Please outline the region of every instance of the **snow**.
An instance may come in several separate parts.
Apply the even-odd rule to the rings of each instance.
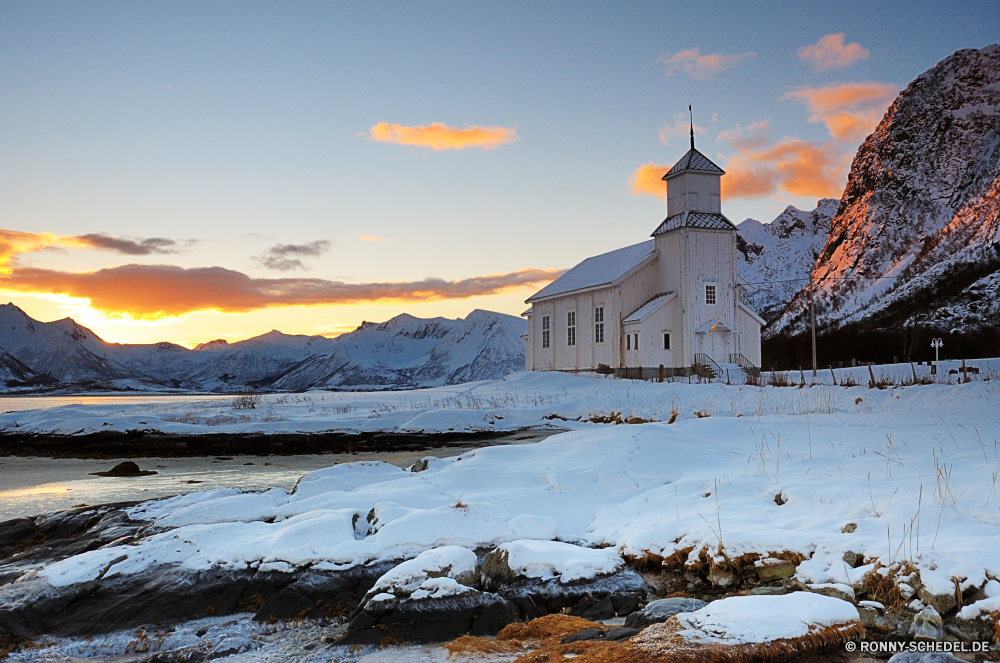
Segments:
[[[982,615],[996,612],[1000,612],[1000,583],[996,580],[990,579],[982,589],[987,598],[975,602],[969,605],[962,607],[958,614],[960,618],[968,620],[974,619]]]
[[[615,549],[591,549],[556,541],[519,540],[500,545],[497,550],[507,552],[507,566],[517,575],[529,578],[544,580],[558,578],[564,583],[613,573],[622,567],[624,561]]]
[[[454,546],[444,546],[421,553],[416,557],[400,564],[379,578],[369,593],[386,594],[401,598],[409,596],[422,587],[429,589],[434,585],[427,585],[427,581],[448,579],[454,582],[462,577],[474,579],[477,567],[477,557],[475,553],[465,548]]]
[[[795,592],[790,594],[777,596],[735,596],[718,600],[695,612],[678,614],[676,618],[685,629],[677,634],[690,643],[734,645],[772,642],[776,640],[799,638],[820,627],[847,625],[860,619],[858,611],[852,604],[842,600],[807,592]]]
[[[441,598],[475,592],[473,588],[460,584],[450,577],[427,579],[420,586],[410,597],[415,600],[429,598]]]
[[[384,412],[380,425],[398,431],[418,415],[437,418],[434,430],[469,430],[476,426],[560,426],[571,429],[534,444],[479,448],[413,473],[379,462],[348,463],[306,474],[291,494],[277,489],[258,494],[218,490],[139,505],[130,514],[152,520],[151,535],[130,545],[102,548],[55,563],[40,572],[51,584],[64,586],[115,573],[138,573],[158,565],[240,569],[283,563],[292,568],[340,569],[380,561],[402,561],[448,545],[476,551],[508,543],[512,565],[542,577],[574,578],[616,567],[618,555],[669,555],[684,549],[692,561],[700,555],[716,556],[721,545],[729,557],[795,551],[805,556],[795,575],[802,584],[830,584],[847,595],[878,562],[895,571],[903,561],[915,566],[918,581],[932,593],[954,592],[952,577],[962,578],[962,588],[980,587],[1000,571],[995,551],[1000,545],[1000,502],[992,480],[999,470],[1000,392],[985,370],[971,382],[877,389],[820,385],[789,388],[643,382],[557,374],[522,373],[489,383],[389,394],[334,394],[342,403]],[[357,414],[311,416],[305,401],[287,409],[299,429],[356,425]],[[65,417],[65,408],[16,413],[24,429],[42,430]],[[590,424],[589,417],[609,410],[660,421],[634,425]],[[78,429],[109,415],[102,405],[74,409]],[[863,556],[868,564],[854,569],[842,560],[847,551]],[[681,414],[673,424],[665,422],[674,408]]]
[[[623,323],[636,322],[640,321],[655,311],[675,295],[675,293],[668,294],[659,296],[654,298],[642,306],[622,321]]]
[[[655,252],[655,240],[647,241],[588,258],[533,295],[526,301],[531,302],[566,293],[611,284],[638,266]]]

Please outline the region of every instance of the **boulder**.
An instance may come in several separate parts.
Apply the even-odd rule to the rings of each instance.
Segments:
[[[769,558],[762,560],[755,562],[754,566],[758,579],[763,582],[769,582],[781,580],[794,575],[796,571],[796,565],[790,560]]]
[[[887,631],[887,626],[884,617],[884,606],[880,603],[872,601],[860,601],[858,605],[858,610],[862,625],[866,630]]]
[[[691,598],[666,598],[653,601],[647,604],[643,609],[628,615],[625,620],[625,626],[638,629],[642,629],[652,624],[666,621],[671,616],[684,612],[692,612],[707,606],[706,602]]]
[[[958,606],[954,591],[936,594],[931,592],[926,587],[922,587],[917,591],[917,595],[924,604],[931,606],[940,614],[946,614]]]
[[[554,541],[514,541],[500,546],[486,556],[480,568],[481,587],[512,601],[517,606],[519,618],[529,620],[559,611],[596,621],[633,613],[653,590],[638,573],[626,566],[616,551],[609,549],[592,549]]]
[[[803,588],[809,592],[820,594],[852,603],[856,603],[855,593],[851,586],[839,583],[820,583],[816,584],[808,584]]]
[[[711,566],[707,575],[708,581],[715,587],[723,588],[731,586],[737,582],[738,578],[734,572],[718,566]]]
[[[124,461],[114,466],[111,470],[98,472],[93,472],[89,474],[94,475],[108,477],[138,477],[143,476],[156,475],[157,471],[147,470],[141,470],[135,462],[131,461]]]
[[[586,629],[570,635],[561,640],[559,644],[569,644],[575,642],[600,640],[618,642],[626,640],[638,634],[640,630],[635,628],[623,627],[619,626],[610,628],[605,630],[596,628]]]
[[[938,652],[913,652],[907,651],[893,655],[889,660],[889,663],[965,663],[964,661],[948,653]]]
[[[944,636],[942,619],[939,613],[931,606],[927,606],[918,613],[915,616],[910,627],[910,634],[914,640],[923,641],[934,641],[941,640]]]
[[[492,593],[481,592],[461,584],[451,578],[444,577],[426,580],[409,598],[400,599],[391,594],[383,593],[374,595],[353,614],[346,633],[336,644],[343,645],[377,644],[386,645],[401,642],[422,643],[448,641],[464,635],[482,636],[495,635],[505,626],[517,620],[517,610],[513,603]]]

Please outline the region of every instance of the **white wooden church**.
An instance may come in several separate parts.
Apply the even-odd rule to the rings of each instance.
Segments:
[[[695,148],[692,130],[690,150],[663,176],[667,189],[667,216],[652,234],[653,239],[584,260],[525,301],[532,307],[523,314],[529,320],[526,342],[526,369],[533,370],[588,371],[609,369],[622,376],[650,379],[667,371],[669,375],[685,375],[700,367],[713,367],[717,372],[721,366],[736,364],[746,370],[760,367],[762,318],[743,301],[749,285],[737,277],[736,226],[721,213],[720,180],[725,172]]]

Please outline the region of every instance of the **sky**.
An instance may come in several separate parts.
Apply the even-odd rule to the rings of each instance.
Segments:
[[[723,212],[732,220],[771,220],[788,205],[811,210],[819,197],[840,197],[854,152],[909,81],[955,51],[1000,42],[1000,15],[993,2],[757,2],[640,3],[8,2],[0,6],[0,296],[42,322],[70,316],[110,342],[173,342],[189,347],[218,337],[234,341],[271,331],[331,336],[405,312],[421,317],[463,317],[476,308],[520,315],[530,294],[584,258],[647,239],[665,215],[661,175],[688,150],[688,104],[693,108],[697,147],[723,168]]]

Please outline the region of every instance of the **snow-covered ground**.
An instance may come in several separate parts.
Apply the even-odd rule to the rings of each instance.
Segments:
[[[881,366],[819,370],[815,379],[810,371],[778,373],[779,377],[797,386],[804,380],[806,385],[859,385],[859,391],[813,387],[806,389],[739,387],[744,375],[734,368],[726,385],[726,375],[707,384],[685,378],[663,383],[623,380],[591,374],[518,372],[501,379],[418,390],[387,392],[317,392],[265,396],[257,409],[233,409],[232,400],[209,397],[199,401],[103,402],[95,404],[73,404],[0,414],[0,433],[84,434],[112,430],[141,430],[190,435],[213,433],[379,432],[420,433],[510,431],[531,428],[590,428],[597,425],[589,420],[618,416],[665,422],[676,412],[678,417],[797,415],[817,413],[854,413],[870,407],[853,403],[860,394],[867,403],[886,400],[888,392],[871,392],[866,388],[872,377],[883,386],[906,385],[916,379],[936,380],[943,388],[960,380],[961,361],[941,361],[934,376],[929,365],[901,364]],[[974,384],[1000,384],[1000,359],[984,359],[967,361],[967,366],[980,372],[968,375]],[[762,377],[768,383],[771,374]]]
[[[133,517],[155,520],[158,533],[135,545],[98,549],[51,565],[40,573],[57,587],[87,581],[103,573],[135,574],[163,562],[187,568],[340,569],[377,560],[404,559],[441,546],[488,547],[515,540],[562,541],[615,549],[626,555],[667,554],[690,549],[690,556],[795,551],[809,558],[797,567],[801,582],[855,584],[873,565],[852,568],[843,561],[844,552],[862,553],[867,562],[912,562],[924,586],[933,593],[954,592],[954,584],[984,586],[988,575],[1000,576],[1000,494],[1000,385],[983,370],[972,382],[879,389],[824,386],[793,388],[648,383],[553,374],[518,374],[501,381],[401,394],[307,396],[274,403],[265,411],[284,415],[283,421],[225,424],[235,430],[313,430],[329,428],[419,430],[555,425],[576,429],[535,444],[477,449],[454,458],[431,460],[421,473],[378,462],[343,464],[307,474],[292,493],[277,488],[260,494],[221,489],[150,503],[132,509]],[[169,412],[95,412],[56,408],[42,412],[17,414],[21,427],[97,430],[105,420],[127,428],[140,416],[151,427],[168,420]],[[615,413],[659,422],[615,425],[574,420]],[[177,422],[177,430],[205,430],[196,424]]]

